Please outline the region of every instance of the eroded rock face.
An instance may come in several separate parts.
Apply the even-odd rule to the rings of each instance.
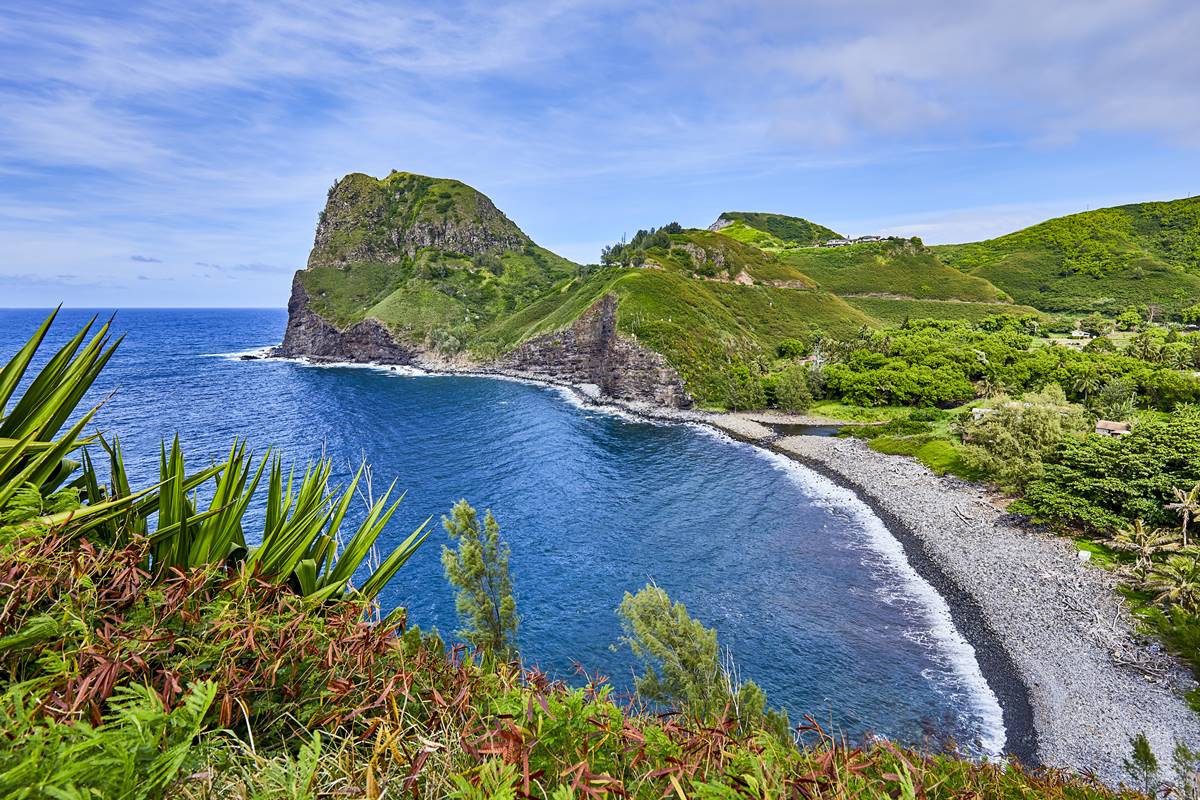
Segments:
[[[377,362],[393,364],[410,364],[419,353],[413,346],[398,343],[381,323],[373,319],[364,320],[341,331],[309,309],[309,298],[298,273],[294,279],[288,306],[288,321],[283,342],[273,355],[285,357],[306,357],[325,360],[346,361],[360,363]]]
[[[458,182],[397,173],[380,180],[356,173],[345,177],[330,190],[325,208],[320,217],[307,267],[336,266],[361,262],[394,263],[413,257],[424,247],[469,257],[487,252],[521,251],[533,242],[484,195]]]
[[[680,377],[663,356],[642,346],[616,330],[617,297],[611,293],[596,303],[569,328],[529,340],[499,360],[497,366],[503,369],[542,375],[554,380],[578,385],[591,384],[597,387],[601,396],[629,401],[647,402],[669,407],[686,408],[693,405]]]

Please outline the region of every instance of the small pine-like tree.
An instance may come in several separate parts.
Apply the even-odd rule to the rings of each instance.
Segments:
[[[679,706],[706,720],[728,712],[745,731],[764,727],[783,741],[791,741],[790,723],[785,711],[768,708],[765,693],[751,681],[739,682],[730,658],[722,662],[716,631],[691,618],[682,602],[673,602],[664,590],[651,583],[634,594],[626,593],[618,611],[624,633],[621,640],[643,664],[644,672],[635,678],[635,688],[642,697],[653,702]]]
[[[1131,753],[1130,758],[1123,760],[1123,766],[1126,772],[1140,787],[1150,798],[1155,796],[1160,783],[1157,777],[1159,769],[1159,765],[1147,738],[1143,732],[1130,739],[1131,747]]]
[[[501,538],[500,527],[488,509],[481,528],[476,511],[464,498],[455,504],[449,517],[443,517],[443,526],[456,545],[455,550],[443,545],[442,562],[447,579],[456,590],[456,610],[462,627],[456,634],[477,650],[497,658],[510,659],[517,657],[516,637],[519,620],[509,569],[510,548]]]

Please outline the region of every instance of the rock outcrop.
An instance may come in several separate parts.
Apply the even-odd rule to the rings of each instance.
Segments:
[[[283,357],[306,357],[319,360],[342,361],[361,363],[377,362],[393,364],[410,364],[419,353],[418,348],[397,342],[387,329],[375,319],[368,318],[341,330],[322,318],[310,308],[310,299],[303,285],[300,272],[294,278],[288,306],[288,321],[283,341],[272,355]]]
[[[411,258],[425,248],[468,257],[490,252],[520,251],[532,244],[531,240],[483,194],[458,181],[394,172],[382,180],[357,173],[345,176],[330,189],[325,207],[321,214],[307,266],[339,266],[356,262],[395,263]]]
[[[436,350],[429,342],[439,340],[409,323],[411,318],[443,315],[446,328],[481,319],[485,311],[463,299],[472,292],[487,299],[486,282],[473,278],[481,269],[501,276],[505,258],[518,257],[529,291],[510,293],[510,308],[518,308],[570,276],[572,264],[538,247],[484,195],[458,181],[394,172],[382,180],[356,173],[342,178],[330,189],[307,264],[294,278],[284,339],[273,355],[328,361],[412,365],[430,369],[505,374],[574,385],[593,398],[638,402],[678,408],[692,405],[679,374],[658,354],[617,331],[617,296],[606,295],[565,330],[531,339],[500,358],[483,363]],[[463,270],[461,282],[450,280],[454,270]],[[401,296],[395,305],[385,302],[394,293]],[[341,316],[329,312],[330,307],[341,309]],[[380,306],[393,316],[377,313]]]
[[[503,370],[544,376],[558,382],[597,386],[602,396],[626,401],[647,402],[674,408],[690,407],[692,402],[679,375],[660,354],[645,347],[617,331],[617,296],[609,293],[591,307],[567,329],[528,340],[498,361],[497,366]]]

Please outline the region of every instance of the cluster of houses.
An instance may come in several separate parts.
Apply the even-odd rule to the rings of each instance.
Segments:
[[[881,241],[883,237],[876,235],[867,235],[863,236],[850,238],[836,238],[827,240],[817,245],[819,247],[833,247],[846,246],[854,244],[877,242]]]

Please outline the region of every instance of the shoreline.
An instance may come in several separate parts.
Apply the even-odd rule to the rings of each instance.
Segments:
[[[1113,787],[1127,778],[1120,764],[1129,753],[1129,737],[1145,732],[1162,761],[1177,740],[1200,746],[1200,717],[1187,706],[1181,691],[1195,683],[1179,663],[1139,636],[1109,573],[1081,562],[1070,540],[1013,524],[1011,517],[986,503],[980,486],[933,474],[917,461],[870,451],[862,441],[818,436],[780,436],[768,424],[786,419],[774,413],[725,413],[667,408],[599,396],[598,387],[578,385],[537,374],[442,362],[411,365],[372,364],[376,369],[413,369],[413,373],[501,379],[567,390],[584,405],[655,422],[700,424],[742,442],[788,458],[853,493],[876,516],[901,547],[908,564],[944,600],[956,631],[970,645],[985,681],[999,701],[1006,737],[1003,752],[1029,767],[1043,766],[1090,774]],[[817,425],[831,422],[825,418],[785,415],[788,423]],[[347,363],[293,358],[316,366]]]

